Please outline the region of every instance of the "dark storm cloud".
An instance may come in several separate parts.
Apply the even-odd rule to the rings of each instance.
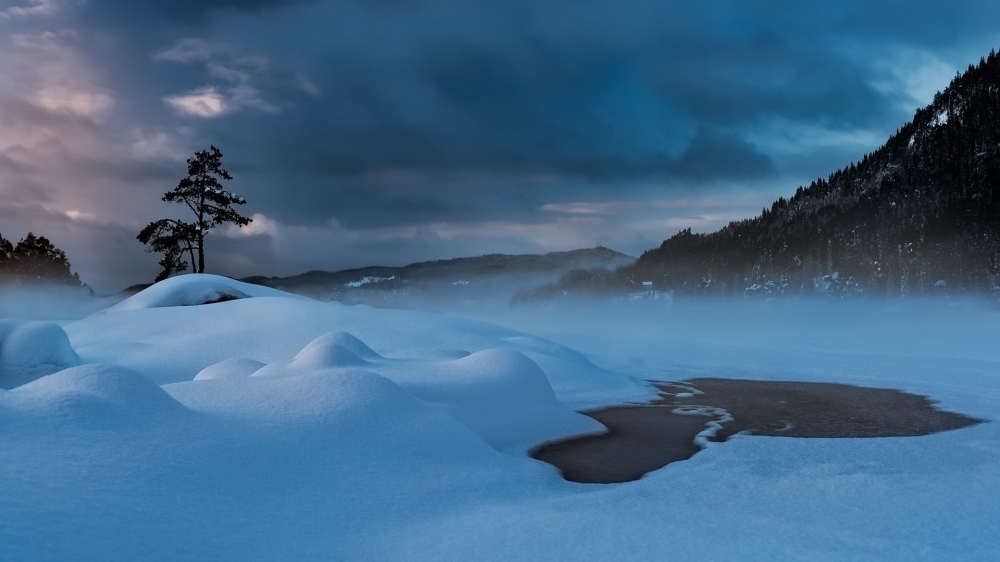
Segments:
[[[771,175],[775,168],[770,159],[750,144],[734,136],[726,135],[716,135],[704,130],[698,133],[679,160],[676,168],[679,173],[693,179],[718,178],[752,179]]]
[[[246,114],[205,124],[206,131],[233,144],[267,129],[266,149],[253,154],[262,171],[284,165],[300,174],[302,194],[326,191],[337,200],[363,189],[369,196],[358,204],[384,206],[401,198],[363,179],[390,169],[427,175],[403,181],[420,197],[427,197],[437,173],[457,172],[509,177],[513,189],[529,186],[528,177],[549,173],[565,178],[568,188],[578,181],[598,182],[617,190],[635,178],[696,181],[761,177],[777,168],[768,162],[768,147],[740,140],[745,130],[771,118],[846,129],[859,128],[890,132],[910,115],[899,105],[899,92],[880,92],[864,60],[845,55],[855,43],[918,35],[918,31],[887,28],[876,38],[862,13],[879,17],[887,8],[854,4],[818,11],[815,6],[769,4],[721,3],[712,7],[634,1],[611,4],[584,2],[524,3],[399,2],[390,5],[353,2],[303,4],[272,12],[266,20],[245,16],[211,26],[210,37],[270,57],[269,92],[289,102],[278,115]],[[723,150],[713,156],[700,131],[707,127],[730,140],[736,159]],[[323,218],[322,206],[289,204],[285,212]],[[309,80],[317,95],[295,90],[294,68]],[[410,221],[429,217],[420,210],[454,206],[445,202],[415,208]],[[913,4],[889,10],[921,11]],[[963,20],[952,12],[943,19]]]
[[[183,156],[212,143],[222,146],[237,189],[274,226],[265,234],[219,240],[236,269],[320,259],[294,246],[275,250],[281,239],[306,240],[305,231],[345,246],[339,264],[385,256],[404,260],[392,247],[419,255],[464,251],[460,238],[500,248],[539,248],[558,231],[591,232],[597,223],[560,222],[571,204],[598,202],[601,209],[638,209],[635,201],[702,197],[750,190],[765,200],[832,171],[874,149],[955,73],[999,42],[1000,3],[958,0],[943,9],[938,2],[813,2],[722,0],[710,2],[536,0],[287,0],[138,2],[91,0],[87,2],[24,2],[47,9],[29,17],[11,13],[0,21],[16,49],[0,53],[0,73],[19,72],[0,80],[0,124],[51,132],[33,144],[0,139],[0,175],[9,186],[37,186],[51,208],[100,213],[83,207],[88,200],[102,202],[99,224],[142,222],[162,213],[156,200],[183,172]],[[577,243],[617,240],[630,244],[669,236],[675,225],[710,229],[759,204],[755,200],[681,216],[598,215],[608,226]],[[455,233],[456,223],[495,225],[475,234]],[[60,72],[73,74],[62,82],[49,79]]]
[[[139,2],[127,0],[91,0],[85,13],[86,19],[100,24],[115,20],[126,25],[131,24],[155,22],[161,25],[197,24],[218,13],[231,12],[259,12],[269,8],[298,3],[307,0],[162,0]]]

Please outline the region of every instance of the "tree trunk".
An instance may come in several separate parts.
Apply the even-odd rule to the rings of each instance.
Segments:
[[[204,220],[205,206],[205,188],[202,187],[201,191],[198,209],[198,234],[199,242],[198,246],[199,254],[199,269],[198,273],[204,273],[205,268],[204,257],[204,248],[205,226]],[[202,182],[202,186],[207,182],[207,174],[203,173],[201,176]]]
[[[199,234],[198,257],[198,273],[204,273],[205,269],[204,248],[204,234],[203,232]]]

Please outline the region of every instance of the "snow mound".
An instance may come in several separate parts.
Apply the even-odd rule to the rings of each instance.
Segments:
[[[27,322],[15,320],[0,320],[0,389],[11,389],[67,368],[79,365],[81,360],[72,347],[65,331],[58,324],[43,322]]]
[[[195,376],[194,380],[205,380],[227,378],[235,378],[246,377],[261,369],[265,364],[261,362],[246,358],[235,358],[216,363],[202,370]]]
[[[293,366],[304,369],[325,369],[329,368],[364,365],[368,363],[356,353],[355,349],[364,353],[366,349],[369,356],[377,356],[374,352],[359,340],[350,335],[343,332],[336,332],[323,335],[315,339],[307,345],[297,354],[292,362]]]
[[[159,282],[114,306],[105,310],[111,312],[167,307],[192,306],[256,297],[269,297],[304,298],[266,287],[245,283],[221,276],[206,274],[189,274],[175,277]]]
[[[496,400],[514,399],[519,400],[554,400],[555,396],[551,387],[543,372],[536,363],[522,353],[509,349],[498,348],[480,351],[454,361],[449,365],[459,378],[481,397]]]
[[[346,459],[353,455],[365,456],[373,450],[385,448],[386,456],[379,464],[407,464],[410,459],[404,457],[391,460],[402,449],[453,448],[452,453],[468,448],[489,454],[495,452],[459,422],[436,407],[420,400],[388,378],[364,369],[347,369],[292,372],[282,377],[251,377],[175,383],[163,387],[173,398],[191,410],[268,426],[289,424],[319,428],[324,439],[339,442],[332,459]],[[324,470],[335,470],[334,462]],[[461,443],[462,447],[454,448],[453,442]]]
[[[604,370],[599,368],[580,352],[557,343],[532,336],[522,334],[503,338],[503,341],[523,353],[536,362],[546,375],[553,388],[562,401],[578,410],[590,409],[608,404],[655,399],[653,395],[640,391],[635,380],[628,375]]]
[[[526,334],[492,324],[439,314],[328,303],[286,295],[282,298],[248,298],[210,306],[176,306],[130,310],[124,313],[95,314],[67,326],[66,331],[84,362],[119,365],[137,371],[160,385],[193,380],[198,373],[214,364],[233,358],[248,358],[267,364],[253,376],[285,375],[311,368],[363,367],[402,383],[419,373],[432,379],[439,375],[424,368],[461,358],[472,352],[498,348],[512,348],[534,361],[546,375],[558,399],[572,409],[587,409],[615,403],[656,398],[650,387],[629,376],[600,369],[570,349],[535,338],[509,339]],[[307,354],[302,349],[326,334],[320,342],[340,347],[326,350],[327,358],[314,357],[308,362],[305,356],[323,349],[313,349]],[[270,289],[236,287],[252,296],[250,291]],[[289,363],[302,351],[299,364]],[[195,280],[212,276],[184,276]]]
[[[605,427],[592,419],[571,410],[557,400],[552,388],[542,370],[532,359],[517,351],[509,349],[489,349],[474,353],[466,357],[437,365],[435,371],[438,376],[409,381],[403,385],[417,397],[437,404],[497,449],[503,451],[522,451],[546,441],[572,434],[595,433],[605,431]]]
[[[405,393],[396,385],[383,377],[362,369],[291,371],[286,364],[269,364],[268,372],[282,366],[282,377],[264,376],[219,378],[195,384],[183,382],[166,385],[165,390],[181,403],[193,410],[222,415],[273,421],[301,421],[323,425],[345,423],[345,416],[367,416],[374,411],[397,408]]]
[[[322,341],[341,346],[360,358],[371,360],[381,359],[382,357],[358,338],[347,332],[342,331],[326,334],[313,342]]]
[[[66,369],[31,382],[3,394],[2,401],[20,410],[42,415],[65,415],[75,418],[96,418],[111,414],[124,414],[135,417],[145,417],[156,413],[182,411],[183,407],[160,387],[136,372],[116,366],[89,364]]]
[[[251,374],[255,377],[267,377],[297,375],[303,373],[343,368],[369,366],[370,364],[363,356],[369,359],[378,359],[382,358],[359,339],[346,332],[329,332],[314,339],[301,349],[290,362],[277,361],[258,368]]]

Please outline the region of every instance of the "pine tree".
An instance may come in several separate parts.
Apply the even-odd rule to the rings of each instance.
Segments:
[[[10,241],[5,238],[0,233],[0,283],[7,281],[12,275],[12,260],[13,246]]]
[[[937,293],[944,290],[992,294],[1000,285],[1000,175],[1000,56],[993,52],[959,76],[880,147],[842,169],[797,189],[791,198],[778,200],[755,217],[736,221],[711,234],[694,234],[688,229],[679,232],[656,248],[643,253],[635,264],[622,269],[607,286],[610,290],[627,291],[630,276],[652,280],[660,289],[698,295],[701,279],[733,280],[704,287],[703,293],[741,295],[750,287],[795,278],[803,293],[821,285],[839,298],[865,294],[894,297]],[[562,291],[588,290],[576,277],[568,275],[556,285]]]
[[[147,246],[147,251],[164,254],[160,263],[162,269],[156,280],[162,280],[177,272],[187,270],[187,263],[181,258],[186,251],[190,255],[192,268],[195,273],[205,273],[205,237],[214,227],[229,223],[244,226],[250,224],[251,218],[240,215],[233,206],[247,204],[245,199],[224,189],[220,180],[230,181],[232,177],[222,166],[222,152],[213,145],[210,149],[196,152],[193,158],[187,159],[188,169],[187,176],[181,179],[176,187],[162,196],[164,202],[184,204],[194,216],[194,222],[166,219],[150,222],[136,238]]]
[[[57,248],[45,237],[36,236],[29,232],[9,253],[9,261],[14,279],[19,283],[26,284],[49,283],[62,284],[77,287],[81,286],[79,276],[71,271],[71,266],[64,251]],[[3,241],[0,246],[5,242],[9,248],[10,242]]]
[[[155,279],[155,283],[161,281],[177,273],[187,270],[188,264],[183,258],[185,251],[191,258],[191,263],[194,263],[194,242],[196,238],[192,224],[173,219],[163,219],[152,222],[143,229],[137,237],[138,240],[147,246],[147,252],[164,254],[162,258],[158,263],[161,267],[161,271]]]

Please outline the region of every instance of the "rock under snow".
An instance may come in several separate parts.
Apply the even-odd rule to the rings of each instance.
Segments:
[[[191,306],[256,297],[275,297],[302,298],[270,288],[241,282],[225,277],[207,274],[189,274],[170,278],[155,284],[105,311],[110,312],[167,307]]]

